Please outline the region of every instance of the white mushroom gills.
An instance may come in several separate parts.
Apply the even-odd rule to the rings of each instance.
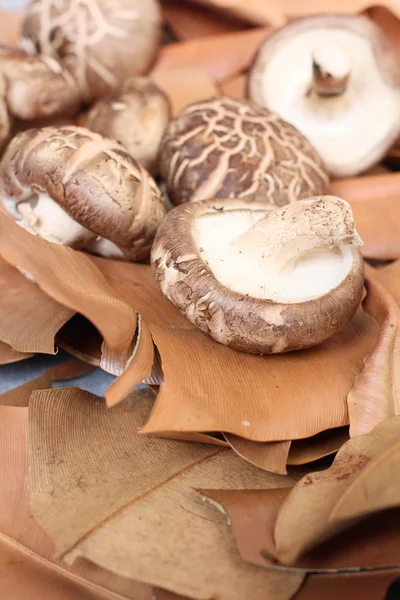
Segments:
[[[346,277],[351,269],[355,250],[362,245],[354,224],[351,209],[347,202],[333,196],[327,196],[295,203],[265,213],[248,210],[227,211],[200,217],[196,223],[197,241],[202,258],[209,266],[216,278],[229,289],[243,295],[289,304],[309,301],[325,295],[338,286]]]
[[[344,93],[347,87],[350,75],[351,64],[346,54],[339,45],[327,42],[318,45],[314,51],[312,57],[312,89],[320,96],[335,96]]]

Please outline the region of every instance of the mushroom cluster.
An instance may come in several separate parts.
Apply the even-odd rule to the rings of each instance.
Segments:
[[[400,135],[400,66],[396,52],[378,26],[365,17],[342,15],[323,15],[293,22],[269,37],[262,46],[250,75],[250,98],[258,104],[275,112],[297,128],[306,136],[318,151],[331,175],[335,177],[343,177],[355,175],[378,163]]]
[[[164,201],[154,181],[144,168],[137,163],[121,144],[83,128],[67,126],[27,130],[17,135],[8,146],[0,166],[0,200],[4,208],[13,219],[27,230],[52,242],[90,251],[109,258],[137,261],[148,258],[156,231],[165,215]]]
[[[73,75],[86,102],[91,102],[104,96],[117,89],[127,76],[139,75],[148,71],[154,61],[160,40],[161,32],[161,12],[157,0],[33,0],[28,7],[22,29],[21,47],[32,54],[36,53],[54,58]]]
[[[323,196],[300,201],[280,208],[274,208],[263,203],[249,204],[240,200],[220,201],[204,201],[177,207],[170,212],[157,232],[151,255],[153,271],[162,291],[190,321],[218,342],[242,351],[265,354],[285,352],[312,347],[330,338],[343,328],[356,312],[362,297],[364,280],[363,258],[360,251],[361,241],[357,233],[350,206],[339,197]]]
[[[268,110],[248,102],[225,97],[218,97],[194,104],[184,110],[169,126],[162,142],[160,154],[160,171],[167,183],[169,195],[173,203],[177,204],[215,198],[237,198],[252,202],[257,201],[280,205],[311,196],[325,194],[328,188],[328,176],[319,156],[307,139],[296,129]]]
[[[128,79],[115,94],[96,103],[90,111],[85,124],[88,128],[105,136],[116,139],[124,145],[139,163],[152,173],[156,173],[158,166],[158,156],[160,144],[171,117],[171,103],[166,94],[148,78],[140,77]]]

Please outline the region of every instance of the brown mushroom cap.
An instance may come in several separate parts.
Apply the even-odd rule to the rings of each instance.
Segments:
[[[62,126],[28,130],[16,136],[7,148],[0,166],[0,200],[7,211],[23,226],[32,232],[57,243],[62,243],[78,248],[87,248],[101,255],[132,260],[142,260],[149,256],[152,241],[166,211],[162,197],[153,179],[131,156],[121,144],[86,129],[73,126]]]
[[[81,103],[80,92],[72,76],[53,59],[30,56],[22,51],[0,46],[0,69],[5,81],[5,98],[9,113],[22,120],[29,120],[58,115],[72,115],[76,114]]]
[[[249,201],[259,201],[279,205],[283,205],[296,200],[326,193],[328,186],[328,177],[318,154],[304,137],[293,127],[268,110],[247,102],[225,97],[219,97],[197,103],[185,109],[170,125],[161,145],[160,162],[161,175],[166,179],[171,200],[176,204],[212,198],[237,198]]]
[[[176,207],[168,215],[159,229],[154,242],[151,259],[155,277],[164,293],[192,323],[219,342],[242,351],[265,354],[286,352],[311,347],[323,342],[340,331],[353,316],[361,300],[364,280],[364,266],[350,206],[338,197],[324,196],[301,201],[276,209],[261,203],[248,204],[237,200],[205,201]]]
[[[161,35],[161,16],[158,0],[33,0],[28,6],[22,29],[21,47],[31,53],[38,53],[58,59],[74,76],[86,101],[91,102],[112,93],[128,75],[139,75],[148,71],[156,55]]]
[[[158,154],[161,141],[171,117],[171,104],[165,93],[148,78],[133,78],[126,81],[120,89],[112,96],[98,102],[90,111],[87,116],[86,127],[103,135],[117,140],[123,144],[140,164],[152,173],[156,172]]]
[[[275,112],[300,130],[316,148],[331,175],[337,177],[353,176],[377,164],[400,134],[400,65],[395,51],[379,27],[366,17],[343,15],[324,15],[307,18],[291,23],[269,37],[262,45],[250,75],[249,85],[250,97],[254,102]]]

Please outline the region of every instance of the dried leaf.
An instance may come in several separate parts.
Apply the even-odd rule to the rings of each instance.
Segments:
[[[227,96],[239,99],[243,99],[247,98],[247,91],[248,79],[246,75],[240,75],[228,81],[223,83],[219,86],[219,90],[221,95]]]
[[[249,2],[245,0],[194,0],[197,2],[243,19],[251,23],[259,25],[264,25],[269,24],[275,27],[281,27],[287,23],[287,17],[284,11],[275,0],[253,0]]]
[[[287,464],[291,466],[305,465],[335,453],[349,440],[349,431],[348,427],[343,427],[322,432],[314,437],[301,440],[296,440],[292,442],[288,458]]]
[[[200,65],[184,65],[172,68],[159,68],[152,72],[151,77],[154,81],[168,96],[171,102],[172,106],[173,115],[176,115],[182,110],[189,105],[204,99],[218,95],[218,91],[208,72]]]
[[[363,254],[369,258],[392,260],[400,257],[400,173],[389,173],[391,174],[369,176],[332,181],[330,189],[330,193],[345,199],[351,204],[358,231],[364,243]]]
[[[380,282],[393,297],[399,306],[400,304],[400,260],[396,261],[379,269],[375,269],[370,272],[370,277]]]
[[[398,54],[400,54],[400,43],[399,39],[400,27],[400,21],[399,19],[400,13],[397,2],[391,2],[386,6],[382,6],[387,3],[380,1],[377,6],[374,6],[366,10],[367,16],[379,26],[384,32],[393,47],[394,47]]]
[[[150,398],[135,396],[108,412],[99,398],[73,388],[40,392],[33,395],[30,410],[30,477],[31,503],[35,516],[55,541],[58,551],[70,561],[80,555],[123,576],[153,583],[179,593],[205,600],[215,596],[220,599],[241,600],[247,596],[255,600],[268,597],[278,600],[291,598],[301,583],[304,574],[285,571],[260,569],[246,564],[240,559],[223,516],[216,511],[210,511],[193,488],[210,483],[219,487],[273,487],[287,481],[289,486],[294,479],[269,475],[242,462],[229,450],[196,444],[138,436],[137,429],[146,418],[152,404]]]
[[[373,512],[400,505],[400,488],[397,484],[396,474],[400,465],[400,417],[394,417],[377,427],[369,434],[353,438],[342,447],[330,468],[325,471],[309,474],[299,482],[285,501],[278,516],[275,531],[275,536],[278,559],[284,564],[294,564],[300,556],[341,531],[350,527],[359,517],[364,517]],[[351,515],[345,521],[343,515]]]
[[[72,317],[73,311],[59,304],[50,298],[36,285],[32,283],[16,269],[0,258],[0,340],[11,346],[15,350],[24,353],[39,353],[56,354],[54,338],[59,329]]]
[[[400,311],[399,307],[393,298],[377,280],[371,279],[367,281],[368,294],[363,304],[364,310],[374,318],[380,327],[380,334],[376,345],[373,351],[366,361],[362,371],[355,381],[355,385],[348,395],[348,405],[350,421],[350,433],[351,437],[362,434],[368,433],[378,424],[391,417],[400,413],[400,340],[399,336],[400,316]]]
[[[68,247],[51,243],[37,236],[33,236],[11,220],[0,213],[0,254],[8,262],[23,269],[32,275],[40,287],[51,297],[65,306],[84,315],[96,326],[110,346],[119,350],[128,349],[136,329],[136,312],[117,296],[102,275],[94,265],[88,255],[75,251]],[[37,325],[36,314],[35,319],[31,324],[25,324],[25,329],[30,336],[32,335],[32,324]],[[21,349],[14,343],[10,343],[14,348]],[[7,341],[0,334],[2,341]]]
[[[33,354],[26,353],[22,353],[14,349],[6,343],[0,341],[0,365],[5,365],[21,361],[29,358],[33,356]]]
[[[20,32],[23,17],[22,13],[0,10],[0,34],[1,44],[9,46],[14,47],[18,46]]]
[[[400,574],[400,570],[384,570],[386,571],[345,574],[315,575],[309,575],[299,593],[295,596],[293,600],[336,600],[353,600],[356,598],[360,598],[364,600],[382,600],[385,598],[390,585]]]
[[[287,474],[287,470],[286,466],[291,445],[291,441],[273,442],[263,443],[250,441],[231,434],[225,434],[225,438],[234,451],[245,460],[251,464],[259,468],[272,473],[283,475]]]
[[[251,64],[258,49],[270,31],[268,28],[259,28],[240,32],[236,32],[223,35],[206,37],[196,40],[167,45],[160,52],[156,66],[157,69],[166,69],[182,67],[192,67],[196,66],[206,70],[214,82],[219,83],[226,81],[247,70]]]
[[[192,442],[214,445],[221,446],[227,448],[231,447],[227,442],[214,436],[201,433],[193,432],[161,432],[155,436],[157,437]]]
[[[164,19],[170,28],[180,40],[189,40],[209,36],[213,36],[240,30],[244,28],[243,22],[234,19],[224,13],[222,14],[201,5],[191,4],[190,6],[181,0],[162,0],[161,4],[163,12]]]
[[[395,14],[399,14],[400,10],[395,0],[370,0],[300,0],[274,0],[290,20],[315,15],[331,13],[357,14],[377,4],[381,6],[385,6]]]
[[[103,340],[101,335],[97,329],[86,319],[81,314],[77,314],[71,319],[70,319],[58,333],[56,339],[57,344],[71,355],[96,367],[100,366],[102,354],[102,348]]]

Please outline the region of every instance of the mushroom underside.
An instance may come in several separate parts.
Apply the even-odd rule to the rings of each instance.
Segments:
[[[51,242],[68,246],[78,249],[83,249],[102,256],[113,259],[125,258],[122,250],[111,241],[92,232],[76,221],[65,211],[47,194],[28,190],[22,199],[18,200],[11,198],[3,197],[2,202],[4,207],[17,223],[32,234],[37,235]]]

